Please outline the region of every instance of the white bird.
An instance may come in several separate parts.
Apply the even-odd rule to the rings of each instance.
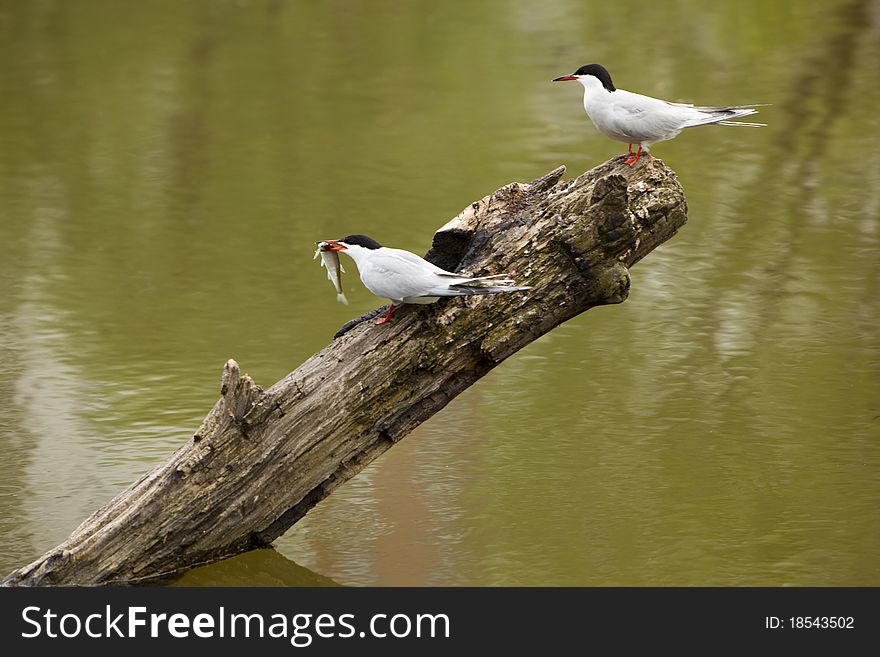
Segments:
[[[762,127],[766,125],[731,120],[758,113],[754,108],[763,105],[743,105],[719,107],[705,107],[670,102],[615,88],[608,70],[598,64],[589,64],[579,68],[575,73],[554,78],[552,82],[576,80],[584,87],[583,105],[587,114],[597,129],[611,139],[629,144],[627,164],[631,166],[636,163],[643,150],[647,153],[653,143],[674,138],[685,128],[703,125],[714,124],[753,127]],[[632,155],[632,144],[639,144],[638,153]]]
[[[404,250],[384,247],[371,238],[363,235],[352,235],[339,240],[326,240],[331,246],[328,250],[345,252],[355,260],[363,284],[375,295],[389,299],[392,303],[386,315],[376,320],[376,324],[383,324],[391,321],[392,312],[401,304],[427,304],[435,302],[441,297],[477,295],[523,291],[531,288],[516,286],[508,274],[474,277],[453,273],[436,266],[417,255]]]

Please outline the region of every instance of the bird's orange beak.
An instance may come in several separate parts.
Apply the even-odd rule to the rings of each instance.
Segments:
[[[555,82],[560,81],[564,81],[577,80],[577,77],[574,75],[565,75],[553,79],[552,81]]]
[[[347,247],[340,243],[336,240],[327,240],[327,244],[335,245],[327,250],[332,252],[336,252],[346,250]]]

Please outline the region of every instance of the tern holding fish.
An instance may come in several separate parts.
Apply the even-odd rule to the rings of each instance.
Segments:
[[[392,312],[403,303],[426,304],[435,302],[442,297],[480,295],[524,291],[530,287],[515,286],[508,274],[475,277],[449,272],[408,251],[385,247],[365,235],[352,235],[339,240],[327,240],[328,250],[334,253],[343,251],[355,260],[362,282],[373,294],[391,300],[391,305],[386,315],[376,320],[376,324],[383,324],[391,321]]]
[[[672,139],[685,128],[713,124],[750,127],[762,127],[766,125],[732,120],[758,113],[754,108],[762,105],[741,105],[718,107],[704,107],[666,101],[616,88],[608,71],[600,64],[590,64],[581,67],[572,74],[554,78],[552,82],[565,81],[578,81],[584,88],[583,105],[587,114],[597,129],[609,138],[629,144],[628,157],[625,163],[631,166],[636,163],[643,150],[647,154],[651,145],[657,142]],[[632,155],[632,144],[639,144],[638,153]]]
[[[313,260],[320,255],[321,259],[321,264],[327,271],[327,277],[333,284],[337,292],[337,300],[343,304],[348,305],[348,301],[344,294],[341,282],[341,274],[345,271],[341,264],[337,251],[330,243],[322,241],[317,243],[317,248]]]

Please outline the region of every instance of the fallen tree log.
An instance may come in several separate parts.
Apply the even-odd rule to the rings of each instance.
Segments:
[[[222,374],[221,397],[191,439],[170,457],[84,521],[62,544],[4,578],[4,585],[91,585],[148,583],[168,579],[192,567],[270,544],[323,498],[509,356],[558,325],[592,307],[623,302],[631,285],[627,269],[672,235],[686,222],[686,199],[674,173],[657,159],[644,159],[631,169],[618,157],[570,181],[561,182],[564,166],[529,184],[512,183],[474,203],[436,233],[428,258],[442,267],[476,275],[509,272],[533,289],[525,293],[457,298],[428,306],[403,306],[392,324],[377,327],[367,320],[352,327],[280,381],[263,391],[230,359]]]

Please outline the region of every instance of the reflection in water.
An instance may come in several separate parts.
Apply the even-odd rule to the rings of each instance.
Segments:
[[[240,587],[250,586],[271,587],[285,586],[296,587],[324,587],[339,586],[333,580],[301,566],[272,549],[257,549],[208,566],[196,568],[186,573],[172,584],[172,586],[207,586]]]
[[[880,168],[870,156],[877,146],[879,4],[866,0],[760,3],[638,2],[626,16],[612,3],[408,3],[340,11],[334,3],[151,3],[135,6],[92,0],[85,3],[0,3],[0,207],[0,399],[2,571],[10,570],[62,540],[86,515],[184,442],[216,399],[220,367],[232,356],[261,384],[271,384],[321,347],[349,316],[371,308],[376,301],[350,276],[350,309],[336,304],[311,258],[313,240],[364,231],[413,251],[426,251],[433,231],[467,204],[510,180],[530,180],[563,162],[573,175],[618,153],[550,77],[592,60],[607,64],[623,87],[676,100],[770,102],[761,115],[771,127],[746,133],[708,128],[659,145],[654,151],[678,172],[689,198],[690,222],[678,236],[635,267],[630,301],[579,317],[517,354],[325,501],[276,543],[279,551],[260,551],[192,572],[179,584],[320,584],[324,577],[349,585],[879,584],[880,423],[880,268]],[[649,33],[634,49],[618,47],[627,37]]]

